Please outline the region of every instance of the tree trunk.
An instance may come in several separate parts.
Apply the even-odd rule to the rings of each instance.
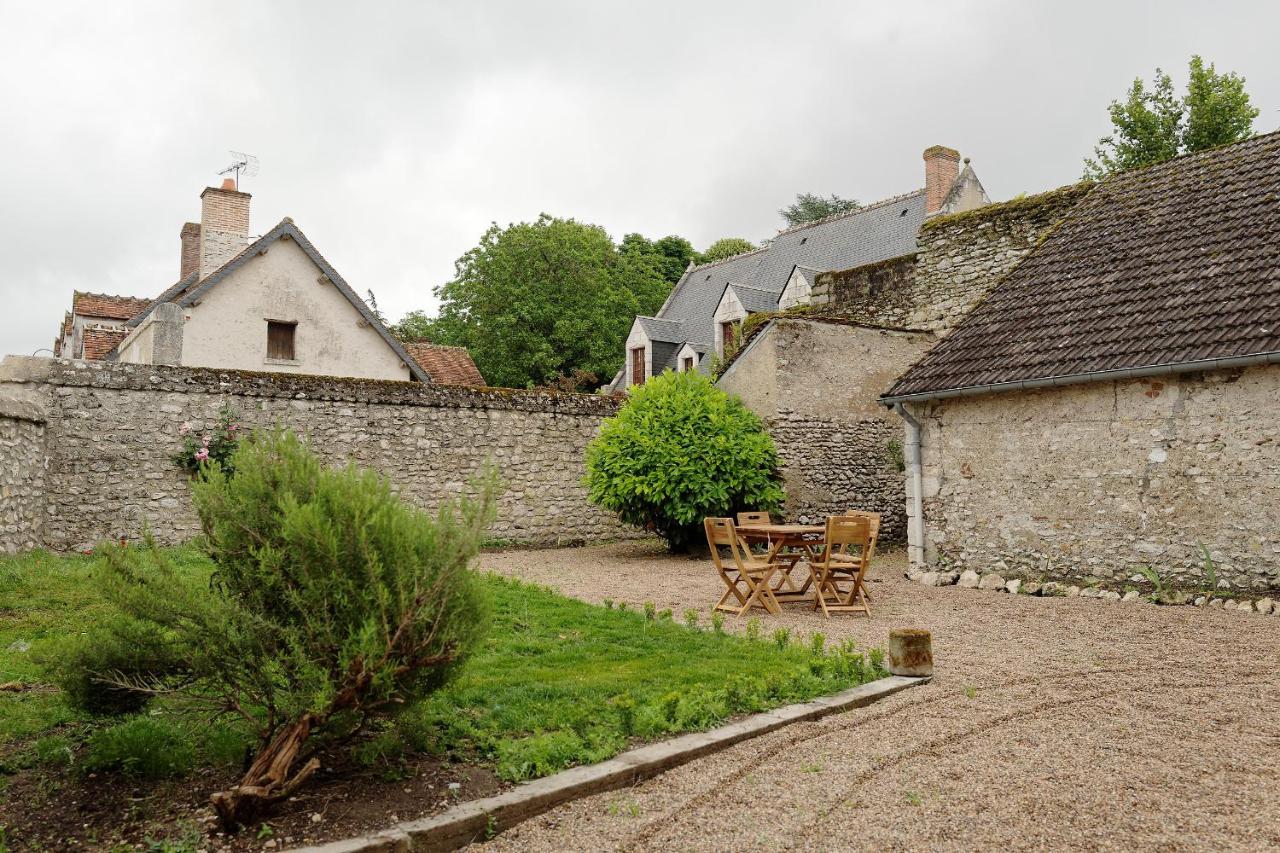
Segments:
[[[320,760],[313,758],[295,773],[289,775],[301,748],[311,733],[315,717],[308,713],[281,729],[267,746],[258,755],[237,786],[211,795],[211,802],[225,828],[233,832],[237,827],[250,825],[268,806],[288,797],[318,769]]]

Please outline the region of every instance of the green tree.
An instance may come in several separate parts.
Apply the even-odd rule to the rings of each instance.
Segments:
[[[761,420],[737,399],[716,388],[707,377],[695,371],[667,371],[632,390],[630,397],[615,417],[607,419],[586,452],[587,480],[592,502],[619,515],[621,521],[658,533],[673,551],[683,551],[704,539],[702,524],[706,516],[730,516],[741,510],[774,510],[781,504],[783,493],[776,449]]]
[[[859,209],[861,205],[856,200],[839,197],[834,193],[827,197],[809,193],[799,193],[794,203],[778,211],[790,227],[823,219],[830,216]]]
[[[1212,64],[1206,66],[1197,54],[1189,62],[1190,76],[1187,93],[1183,98],[1176,97],[1170,76],[1157,67],[1150,90],[1140,78],[1134,80],[1124,101],[1112,101],[1108,109],[1115,132],[1099,140],[1094,157],[1085,161],[1085,177],[1097,180],[1113,173],[1159,163],[1183,153],[1191,153],[1245,139],[1252,135],[1252,124],[1260,112],[1251,105],[1243,80],[1233,73],[1218,74]]]
[[[728,258],[738,254],[751,251],[756,248],[751,242],[742,238],[728,237],[717,240],[698,256],[697,263],[704,264]]]
[[[1218,74],[1212,63],[1206,68],[1199,55],[1191,58],[1188,90],[1184,100],[1186,108],[1186,121],[1182,134],[1183,150],[1187,152],[1200,151],[1246,139],[1253,135],[1253,123],[1260,111],[1253,107],[1244,88],[1245,80],[1233,73]]]
[[[397,326],[404,331],[418,330],[438,343],[466,346],[486,379],[496,386],[533,387],[580,370],[605,378],[615,373],[625,338],[635,315],[651,314],[658,309],[672,286],[650,252],[620,252],[603,228],[543,214],[534,222],[491,227],[476,246],[455,263],[455,278],[434,291],[441,300],[440,316],[433,321],[414,315]]]
[[[437,338],[452,337],[450,333],[441,328],[439,319],[428,316],[425,311],[419,310],[409,311],[399,322],[388,326],[389,331],[398,339],[404,341],[424,341],[441,342]]]
[[[623,254],[648,259],[654,267],[656,272],[672,285],[679,281],[690,263],[697,255],[690,242],[685,238],[673,235],[651,241],[639,234],[625,235],[619,246],[619,251]]]
[[[370,471],[328,468],[291,433],[278,431],[243,441],[233,457],[235,474],[228,478],[216,464],[206,465],[191,490],[214,571],[210,583],[201,588],[177,570],[169,555],[157,547],[105,548],[106,559],[95,583],[118,613],[93,629],[71,661],[101,667],[97,674],[136,673],[150,662],[163,667],[145,680],[118,685],[178,692],[193,703],[244,718],[258,734],[258,750],[239,784],[211,798],[225,825],[248,824],[266,805],[289,796],[319,768],[315,742],[345,741],[365,723],[439,687],[477,643],[487,622],[487,602],[468,566],[493,516],[495,485],[487,482],[478,501],[464,501],[431,516],[399,500],[387,480]],[[120,648],[129,668],[105,665],[102,649]]]

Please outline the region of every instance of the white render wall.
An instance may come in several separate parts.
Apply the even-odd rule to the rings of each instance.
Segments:
[[[377,379],[408,380],[411,373],[398,356],[292,239],[282,238],[271,243],[266,253],[251,259],[209,290],[200,303],[186,309],[183,333],[183,366],[224,368]],[[294,362],[284,362],[266,358],[268,319],[297,323]]]
[[[645,351],[644,359],[649,375],[652,375],[652,349],[649,341],[639,321],[635,320],[627,339],[625,348],[626,358],[624,369],[625,375],[624,390],[636,383],[636,379],[633,375],[631,354],[632,350],[643,347]]]

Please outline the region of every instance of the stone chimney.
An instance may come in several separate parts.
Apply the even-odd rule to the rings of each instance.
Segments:
[[[959,176],[960,153],[954,149],[939,145],[928,147],[923,153],[925,171],[926,215],[934,214],[941,209],[951,188]]]
[[[199,245],[199,278],[203,279],[244,249],[248,242],[250,194],[239,192],[234,181],[227,177],[220,188],[207,187],[201,194],[202,206]]]
[[[200,236],[201,228],[198,223],[188,222],[183,225],[180,233],[181,245],[180,273],[179,280],[185,279],[189,275],[198,270],[200,262]]]

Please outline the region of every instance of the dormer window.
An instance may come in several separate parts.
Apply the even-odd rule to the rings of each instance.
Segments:
[[[734,343],[736,334],[736,323],[731,321],[721,323],[722,347],[726,353]]]

